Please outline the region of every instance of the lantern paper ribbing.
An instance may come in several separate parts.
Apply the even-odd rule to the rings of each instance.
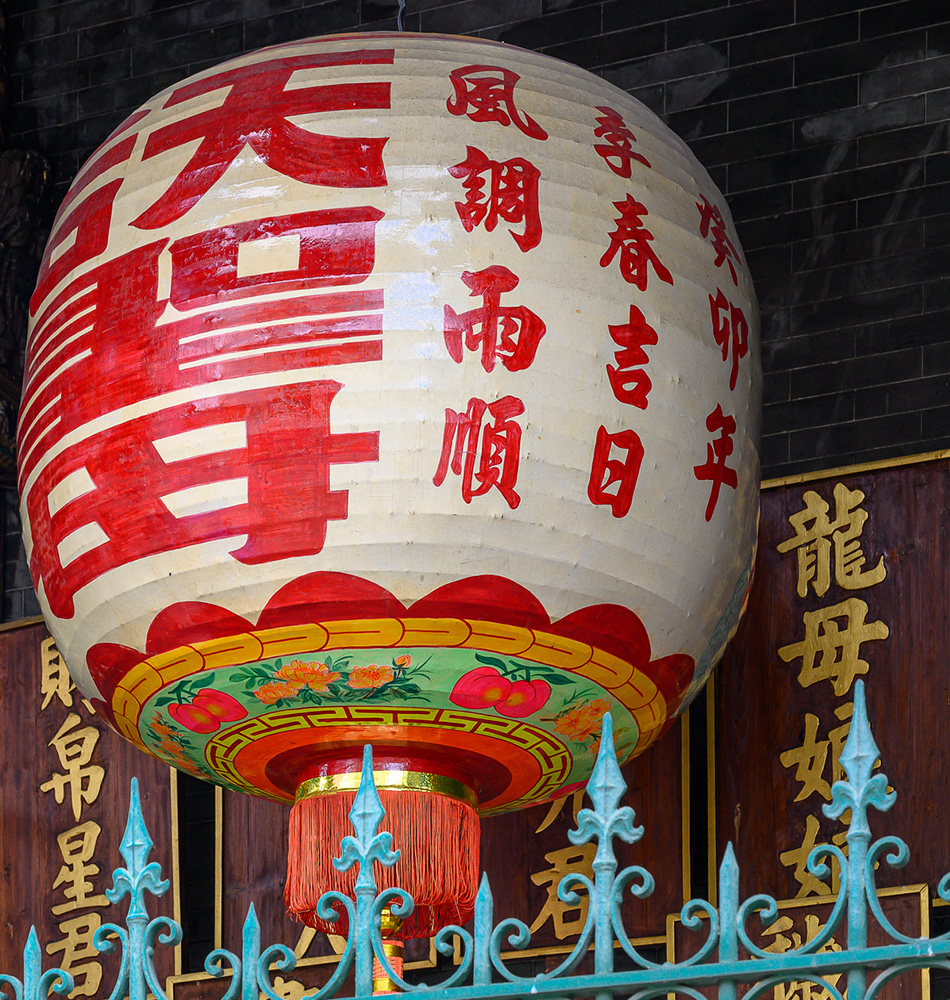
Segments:
[[[488,814],[517,808],[577,789],[590,775],[605,711],[613,712],[621,759],[646,749],[704,682],[738,621],[749,581],[758,512],[758,315],[751,283],[724,200],[685,145],[637,101],[591,74],[549,58],[483,40],[397,34],[318,38],[263,50],[203,72],[157,96],[118,128],[76,177],[54,226],[31,307],[29,358],[19,429],[21,509],[32,572],[47,620],[78,684],[122,735],[171,763],[234,789],[305,805],[342,790],[363,743],[373,742],[380,770],[453,782],[466,791],[429,802]],[[420,797],[415,778],[392,778],[392,796]]]

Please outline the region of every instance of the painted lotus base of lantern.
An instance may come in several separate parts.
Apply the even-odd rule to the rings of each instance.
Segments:
[[[684,655],[653,659],[643,626],[630,610],[610,605],[593,605],[553,623],[529,591],[499,577],[476,577],[443,587],[407,608],[379,587],[370,601],[366,581],[339,574],[310,574],[274,595],[255,623],[208,603],[172,606],[154,618],[144,651],[103,643],[89,650],[89,670],[100,689],[112,695],[97,707],[122,735],[171,764],[232,789],[292,804],[286,902],[291,912],[311,926],[331,930],[314,912],[320,892],[328,888],[351,893],[353,875],[335,870],[329,849],[347,830],[365,742],[374,745],[377,785],[395,845],[404,855],[391,878],[411,892],[418,907],[398,935],[423,938],[447,923],[463,923],[471,917],[477,888],[479,816],[511,811],[571,792],[588,780],[599,746],[603,715],[611,711],[621,760],[655,741],[676,712],[694,675],[693,660]],[[369,617],[351,618],[355,593]]]
[[[275,595],[255,624],[208,603],[173,606],[155,617],[144,652],[102,642],[88,652],[89,671],[100,689],[112,693],[98,708],[122,735],[172,764],[231,788],[291,804],[318,762],[337,759],[324,773],[358,768],[338,763],[370,741],[381,755],[396,747],[401,758],[422,762],[411,769],[461,781],[475,791],[480,815],[506,812],[566,794],[587,780],[595,758],[603,714],[612,711],[622,761],[655,741],[676,713],[694,676],[694,660],[684,654],[652,659],[644,627],[630,610],[606,604],[583,609],[553,624],[529,592],[501,578],[477,577],[442,588],[407,608],[380,589],[376,605],[362,597],[361,607],[378,616],[354,619],[345,593],[366,587],[366,582],[338,574],[312,574]]]

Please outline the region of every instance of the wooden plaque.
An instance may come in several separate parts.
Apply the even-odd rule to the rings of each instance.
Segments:
[[[897,872],[881,864],[877,879],[882,886],[920,882],[934,887],[950,865],[950,749],[946,737],[950,688],[946,659],[949,638],[950,547],[945,528],[950,494],[948,463],[942,460],[847,472],[764,490],[755,581],[746,615],[719,668],[716,683],[715,765],[717,858],[728,840],[734,841],[742,873],[741,892],[768,891],[779,897],[806,897],[836,889],[836,878],[818,879],[805,868],[805,857],[813,843],[843,843],[844,826],[822,815],[832,782],[842,776],[839,756],[848,731],[856,677],[864,679],[869,716],[886,775],[899,796],[891,813],[870,812],[873,835],[894,834],[906,839],[912,853],[908,867]]]
[[[70,682],[66,669],[42,621],[0,630],[0,730],[3,734],[3,780],[0,786],[0,926],[0,971],[21,976],[23,951],[31,925],[36,925],[44,968],[61,967],[72,973],[77,985],[72,997],[107,995],[119,970],[116,955],[102,956],[93,948],[92,937],[99,925],[110,922],[124,926],[128,898],[113,907],[103,894],[112,886],[112,870],[125,863],[118,850],[126,827],[132,776],[138,775],[143,813],[156,847],[149,860],[159,860],[166,878],[174,877],[171,779],[169,769],[121,739],[93,714]],[[147,898],[150,914],[175,914],[174,886],[161,899]],[[161,977],[172,973],[176,960],[173,950],[159,945],[155,961]]]

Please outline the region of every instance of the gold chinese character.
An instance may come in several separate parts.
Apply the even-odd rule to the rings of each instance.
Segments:
[[[810,582],[816,595],[823,596],[830,586],[832,551],[834,555],[834,574],[836,583],[845,590],[855,590],[876,585],[887,576],[883,555],[873,569],[864,570],[866,559],[859,541],[869,514],[859,506],[866,496],[861,490],[850,490],[841,482],[834,487],[835,521],[828,518],[829,504],[813,491],[803,493],[804,509],[787,519],[796,533],[778,545],[777,549],[781,554],[797,548],[798,566],[797,594],[804,599]]]
[[[804,918],[806,931],[804,941],[801,934],[794,930],[794,922],[790,916],[782,916],[762,932],[764,936],[773,936],[773,941],[762,949],[768,952],[782,954],[792,949],[798,949],[815,938],[823,927],[816,914],[806,914]],[[831,992],[810,981],[796,981],[777,985],[773,991],[774,1000],[831,1000]],[[832,937],[820,948],[819,952],[842,951],[841,945]],[[835,973],[822,978],[833,987],[837,986],[842,973]],[[786,930],[791,932],[791,938],[785,935]]]
[[[546,815],[534,833],[540,833],[549,827],[558,819],[570,798],[574,825],[578,823],[578,815],[583,805],[585,790],[581,788],[572,793],[560,797],[552,801]]]
[[[109,902],[104,894],[92,894],[95,886],[87,880],[101,871],[97,865],[87,863],[92,859],[101,829],[98,823],[88,821],[58,835],[57,839],[64,862],[53,884],[54,889],[62,885],[67,902],[52,907],[52,912],[57,915],[84,907],[106,906]]]
[[[804,613],[805,637],[802,641],[781,647],[777,652],[784,662],[801,657],[802,667],[797,679],[801,687],[806,687],[823,680],[832,681],[835,696],[843,696],[849,691],[856,675],[868,673],[868,663],[859,658],[860,647],[863,642],[888,638],[889,628],[882,622],[865,622],[869,606],[858,598],[850,598],[838,604],[817,611]],[[846,619],[845,627],[840,627],[836,619]]]
[[[831,797],[831,784],[843,777],[843,769],[840,763],[840,756],[850,728],[850,721],[829,731],[827,739],[818,739],[819,717],[808,712],[805,717],[805,733],[802,745],[788,750],[780,754],[781,763],[786,768],[796,768],[794,778],[802,786],[794,801],[798,802],[816,793],[829,802]],[[837,706],[835,716],[841,720],[850,720],[853,710],[853,702]],[[823,778],[830,751],[831,760],[831,780]]]
[[[562,878],[571,871],[593,879],[593,860],[596,853],[596,845],[586,844],[577,847],[569,847],[547,853],[543,857],[553,866],[546,870],[531,874],[531,880],[538,886],[547,886],[547,898],[544,905],[529,928],[532,935],[550,919],[554,925],[555,936],[560,940],[582,931],[587,919],[590,899],[584,889],[578,892],[579,903],[572,905],[564,902],[558,898],[558,886]]]
[[[46,946],[46,953],[52,956],[59,952],[63,952],[63,958],[56,964],[73,975],[76,985],[70,996],[94,996],[98,991],[102,976],[102,969],[98,959],[100,954],[93,944],[93,936],[101,924],[101,916],[95,912],[70,918],[59,923],[57,927],[63,938]]]
[[[47,638],[41,645],[41,694],[43,698],[40,711],[44,711],[54,697],[58,698],[63,705],[68,708],[72,708],[74,686],[69,676],[65,663],[52,638]]]
[[[807,869],[806,863],[809,855],[816,845],[820,825],[816,816],[807,816],[806,821],[806,829],[802,845],[780,854],[780,860],[784,867],[794,868],[793,876],[800,886],[795,898],[818,894],[825,894],[830,890],[826,884]],[[840,868],[833,859],[828,863],[831,870],[831,892],[837,892],[840,886]],[[846,833],[842,832],[832,836],[832,843],[844,847],[846,854]]]
[[[75,728],[81,722],[79,714],[71,712],[49,744],[55,749],[65,773],[54,773],[49,780],[39,787],[44,792],[53,791],[57,802],[63,803],[66,787],[70,787],[71,802],[74,818],[79,821],[83,802],[91,804],[98,798],[105,772],[101,766],[89,763],[100,734],[93,726],[86,726],[80,729]]]

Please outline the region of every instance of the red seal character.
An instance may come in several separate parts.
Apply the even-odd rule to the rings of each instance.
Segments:
[[[608,267],[616,256],[620,254],[619,267],[624,280],[635,285],[642,291],[646,291],[648,279],[648,269],[651,264],[659,279],[673,286],[673,279],[669,270],[663,265],[650,245],[654,238],[652,233],[643,225],[642,218],[649,213],[644,205],[629,195],[624,201],[613,203],[621,214],[615,221],[616,229],[610,233],[610,246],[599,261],[601,267]]]
[[[623,518],[629,511],[637,483],[644,452],[640,437],[635,431],[627,429],[611,434],[602,425],[597,432],[588,489],[588,496],[592,504],[609,506],[614,517]],[[623,457],[611,457],[612,453]]]
[[[511,509],[515,509],[522,500],[516,489],[520,457],[521,427],[514,418],[524,413],[524,403],[516,397],[506,396],[489,404],[477,398],[470,399],[467,411],[461,414],[447,407],[441,457],[433,482],[437,487],[442,485],[449,469],[461,478],[462,497],[466,503],[494,488],[500,492]]]
[[[62,619],[74,615],[74,593],[101,575],[138,559],[208,541],[236,537],[230,554],[246,565],[321,552],[329,521],[347,518],[348,491],[330,489],[330,470],[335,464],[378,461],[378,432],[335,434],[330,429],[330,404],[343,385],[331,380],[285,386],[269,386],[166,407],[98,432],[80,446],[61,452],[42,469],[28,494],[27,504],[34,544],[30,560],[35,579],[42,582],[53,613]]]
[[[142,160],[198,142],[187,163],[163,195],[131,224],[143,229],[154,229],[179,219],[219,180],[247,144],[272,170],[304,183],[345,188],[385,186],[387,180],[381,154],[387,138],[349,137],[318,134],[290,121],[293,116],[347,109],[388,109],[390,105],[390,82],[342,82],[287,89],[294,72],[325,67],[393,64],[393,49],[380,49],[311,54],[281,58],[216,73],[176,89],[162,107],[173,107],[216,91],[225,91],[224,100],[214,106],[160,127],[148,136]],[[249,130],[247,122],[257,123]]]
[[[740,262],[738,251],[726,232],[725,223],[719,208],[711,203],[702,195],[702,203],[695,203],[700,215],[700,234],[705,239],[709,239],[716,251],[715,266],[721,267],[724,262],[728,265],[733,281],[737,286],[737,274],[734,262]]]
[[[628,323],[621,325],[609,325],[608,329],[612,339],[620,348],[615,354],[616,366],[607,364],[608,377],[614,394],[619,401],[643,409],[647,409],[649,392],[652,388],[652,382],[644,367],[649,360],[644,347],[658,344],[657,333],[646,321],[640,309],[631,304]]]
[[[706,429],[712,433],[719,432],[719,436],[707,443],[707,457],[705,463],[694,467],[694,476],[701,481],[710,481],[712,485],[705,513],[706,522],[711,521],[723,484],[735,490],[737,486],[737,472],[725,464],[734,449],[733,436],[736,430],[736,422],[734,418],[723,413],[721,406],[717,405],[715,409],[706,419]]]
[[[483,223],[487,232],[494,231],[499,219],[512,225],[524,224],[524,232],[509,232],[521,251],[526,252],[539,244],[542,233],[538,201],[538,186],[540,171],[527,160],[519,157],[500,162],[489,159],[483,151],[468,145],[466,159],[447,169],[452,176],[462,180],[466,193],[466,201],[455,203],[458,213],[466,232],[472,232],[475,227]]]
[[[447,108],[452,115],[469,117],[474,122],[494,122],[504,126],[513,124],[528,137],[543,140],[547,139],[548,134],[535,120],[518,109],[514,96],[514,89],[521,75],[502,67],[482,64],[473,64],[452,70],[450,77],[455,93],[447,102]]]
[[[632,148],[637,139],[625,124],[621,115],[609,106],[601,106],[596,109],[603,113],[596,120],[598,126],[594,131],[595,137],[602,139],[601,143],[595,145],[594,150],[602,157],[613,172],[623,178],[630,178],[632,170],[632,162],[636,161],[649,168],[651,165],[647,158]]]
[[[449,305],[444,306],[444,339],[450,355],[456,362],[461,363],[464,349],[481,351],[481,364],[486,372],[491,372],[499,358],[506,369],[513,372],[527,369],[534,360],[541,339],[547,331],[544,322],[532,311],[523,306],[500,306],[501,295],[516,288],[520,280],[512,271],[501,265],[494,265],[478,272],[462,272],[461,279],[471,290],[471,296],[483,296],[483,306],[459,314]]]
[[[105,414],[152,397],[225,378],[287,371],[317,366],[378,360],[382,355],[382,290],[348,288],[366,281],[375,263],[375,226],[382,213],[368,206],[297,213],[212,229],[171,243],[165,238],[122,255],[82,274],[46,301],[33,300],[37,311],[32,357],[25,381],[20,426],[21,480],[30,473],[40,454],[68,433]],[[247,274],[248,260],[271,261],[271,240],[293,248],[281,256],[279,270]],[[170,299],[158,297],[158,259],[167,250],[171,259]],[[84,254],[88,227],[80,232],[72,248]],[[105,378],[101,373],[119,367],[122,378]],[[48,281],[36,293],[49,293]]]
[[[721,348],[723,361],[728,361],[731,352],[730,390],[734,390],[737,382],[739,360],[748,354],[748,323],[742,310],[728,301],[722,291],[718,287],[716,296],[709,295],[712,324],[715,341]]]

